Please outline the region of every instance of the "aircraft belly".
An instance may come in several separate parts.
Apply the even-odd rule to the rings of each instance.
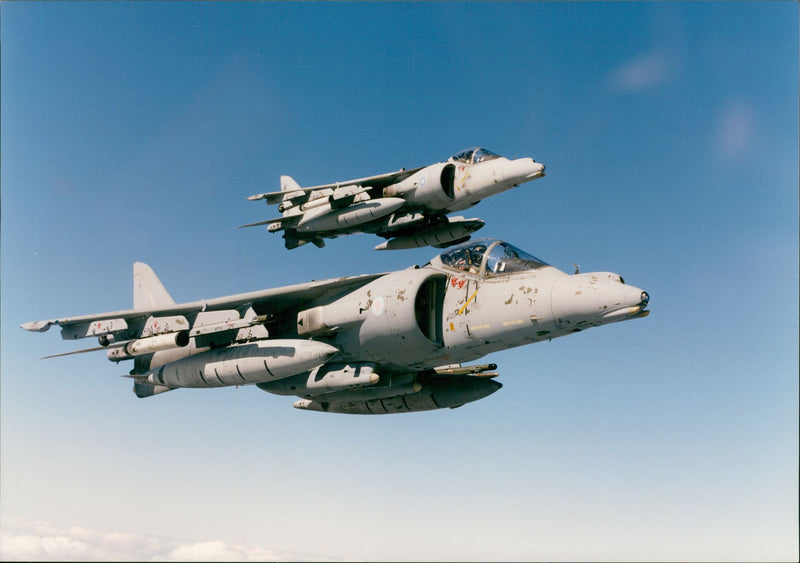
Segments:
[[[457,192],[454,201],[444,210],[447,213],[463,211],[475,205],[484,199],[502,192],[509,190],[512,186],[501,182],[499,183],[485,186],[477,189],[466,187],[460,192]]]

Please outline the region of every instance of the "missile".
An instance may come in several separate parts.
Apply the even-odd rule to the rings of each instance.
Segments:
[[[434,369],[437,374],[446,375],[444,374],[457,375],[479,375],[485,377],[496,377],[498,374],[492,371],[497,369],[497,364],[491,363],[493,364],[483,364],[467,366],[464,366],[457,364],[446,366],[442,366]]]
[[[318,197],[300,205],[300,210],[304,212],[321,207],[332,202],[330,200],[331,196],[326,196],[324,197]],[[285,211],[283,210],[279,207],[279,211]]]
[[[391,250],[408,249],[421,247],[446,245],[463,238],[468,239],[470,234],[482,228],[485,223],[479,219],[465,219],[461,217],[454,217],[449,219],[449,224],[413,235],[397,237],[384,242],[374,247],[377,250]]]
[[[374,370],[374,364],[335,364],[333,365],[324,365],[314,369],[309,372],[276,381],[258,384],[258,387],[265,391],[276,394],[285,395],[314,396],[342,392],[350,392],[362,388],[371,388],[383,380]]]
[[[297,226],[297,232],[316,232],[334,230],[364,224],[388,215],[400,208],[407,202],[401,198],[382,198],[373,199],[339,209],[331,209],[329,204],[316,209],[317,213],[307,213],[300,221]]]
[[[108,350],[107,355],[108,359],[116,362],[159,351],[185,347],[189,344],[190,339],[188,331],[180,331],[134,340],[124,344],[125,345]]]
[[[206,351],[165,365],[147,372],[143,376],[142,382],[169,387],[215,387],[256,383],[278,380],[311,370],[323,364],[338,353],[338,349],[327,344],[311,340],[289,339],[259,341]]]
[[[354,198],[358,195],[367,191],[366,187],[351,184],[339,187],[335,189],[328,195],[321,195],[304,203],[299,205],[300,211],[307,211],[323,205],[327,203],[331,204],[332,208],[343,207],[352,203]],[[284,213],[289,210],[298,206],[293,200],[286,200],[278,206],[279,212]],[[327,192],[321,191],[316,194],[323,194]]]

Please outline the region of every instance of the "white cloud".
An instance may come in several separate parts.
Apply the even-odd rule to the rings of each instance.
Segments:
[[[624,62],[611,71],[608,82],[612,90],[618,92],[635,92],[663,83],[673,75],[676,65],[673,57],[666,51],[659,49],[654,49],[640,54]]]
[[[251,561],[282,560],[286,557],[275,551],[255,546],[246,547],[231,545],[221,541],[208,541],[196,543],[185,544],[173,549],[168,556],[168,560],[181,561]]]
[[[4,517],[0,531],[0,560],[63,561],[95,561],[99,560],[140,561],[292,561],[302,560],[330,561],[331,559],[311,555],[275,550],[253,545],[237,545],[218,540],[196,542],[134,533],[124,533],[79,527],[61,528],[44,523]]]
[[[753,148],[756,130],[756,120],[755,113],[751,105],[743,101],[730,101],[723,107],[717,123],[715,143],[719,154],[723,157],[734,158],[746,156]]]

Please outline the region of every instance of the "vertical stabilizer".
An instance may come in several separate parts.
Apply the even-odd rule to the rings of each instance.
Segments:
[[[302,195],[302,190],[301,188],[294,179],[287,175],[282,175],[280,178],[281,191],[285,193],[283,197],[283,202],[297,195]],[[300,194],[296,193],[300,191]]]
[[[161,282],[151,268],[146,264],[139,262],[135,262],[133,269],[134,276],[133,305],[134,309],[149,309],[171,304],[175,303]]]

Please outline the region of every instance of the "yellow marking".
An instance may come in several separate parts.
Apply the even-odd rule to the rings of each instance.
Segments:
[[[491,328],[489,327],[492,325],[488,324],[484,324],[482,325],[470,325],[470,329],[473,330],[479,330]]]
[[[463,312],[476,295],[478,291],[477,289],[472,295],[466,302],[458,312],[457,314],[459,315],[463,313]]]
[[[519,319],[518,320],[508,321],[503,322],[502,325],[505,326],[519,325],[523,324],[523,320]]]
[[[463,174],[461,178],[458,182],[457,188],[459,192],[460,191],[464,188],[466,182],[470,175],[470,171],[465,168],[463,171]]]
[[[455,328],[453,323],[451,323],[449,324],[450,328],[450,331],[455,331]]]

